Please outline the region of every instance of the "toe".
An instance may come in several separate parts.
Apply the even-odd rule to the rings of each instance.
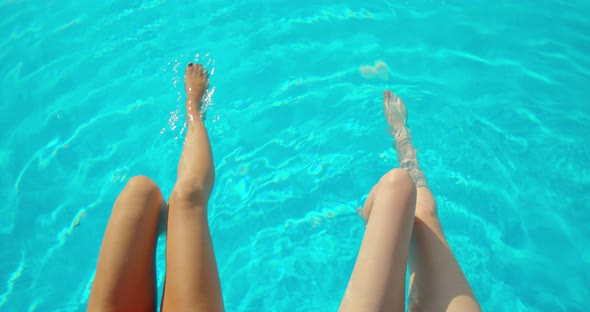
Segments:
[[[188,64],[186,68],[186,73],[187,75],[192,73],[192,72],[194,68],[194,64],[192,62]]]
[[[392,93],[391,90],[386,90],[384,93],[384,101],[386,101],[392,97]]]
[[[386,112],[387,112],[390,106],[391,99],[391,95],[392,95],[391,91],[387,90],[386,92],[385,90],[383,101],[383,107],[385,111]]]

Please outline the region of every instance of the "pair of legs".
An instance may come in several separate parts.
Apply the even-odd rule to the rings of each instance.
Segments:
[[[213,186],[214,168],[208,136],[200,115],[201,99],[207,87],[208,75],[200,65],[188,64],[185,75],[187,119],[188,128],[178,170],[178,178],[167,206],[157,185],[147,177],[133,177],[116,200],[104,237],[88,307],[88,311],[156,311],[155,249],[160,221],[163,215],[168,229],[166,251],[167,273],[161,310],[180,311],[223,311],[223,303],[218,273],[207,221],[207,203]],[[388,91],[384,98],[385,113],[394,135],[401,169],[395,169],[384,175],[371,191],[362,211],[367,227],[356,264],[341,306],[341,311],[403,311],[404,307],[406,265],[410,258],[410,311],[477,311],[481,310],[465,277],[446,241],[437,215],[436,204],[416,159],[416,155],[406,123],[406,114],[403,102]]]
[[[405,303],[405,285],[406,269],[409,259],[410,269],[410,278],[409,311],[453,311],[468,312],[481,310],[472,290],[446,240],[439,220],[435,200],[427,185],[423,171],[419,168],[409,129],[406,124],[407,118],[406,108],[402,100],[387,90],[384,95],[384,112],[394,137],[400,169],[394,169],[384,175],[371,191],[363,207],[359,212],[366,222],[366,229],[356,263],[339,311],[404,311]]]
[[[167,228],[166,255],[167,272],[162,303],[162,311],[222,311],[223,307],[220,283],[207,220],[207,205],[214,183],[214,168],[208,136],[200,115],[201,100],[208,86],[208,75],[202,66],[190,63],[187,67],[185,76],[187,121],[188,128],[181,157],[179,162],[177,180],[167,205],[157,185],[147,177],[135,177],[130,180],[115,202],[103,240],[87,311],[156,311],[155,251],[160,220],[164,221],[159,228]]]

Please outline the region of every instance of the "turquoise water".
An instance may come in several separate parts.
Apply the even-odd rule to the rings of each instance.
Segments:
[[[354,210],[378,178],[397,163],[380,105],[382,91],[389,86],[405,99],[420,160],[438,202],[441,218],[450,242],[485,311],[585,311],[590,293],[588,238],[590,234],[590,147],[590,90],[590,1],[412,1],[408,3],[381,1],[157,1],[96,4],[90,1],[4,1],[0,1],[0,172],[0,311],[84,311],[101,239],[114,198],[133,174],[150,175],[168,195],[173,185],[183,129],[181,66],[196,59],[209,64],[214,91],[207,118],[217,170],[216,188],[210,205],[210,222],[228,311],[335,311],[344,292],[363,233],[363,225]],[[388,64],[392,75],[390,81],[364,79],[358,68],[380,60]],[[159,261],[159,285],[163,280],[163,262]],[[157,260],[163,260],[163,245],[160,241]]]

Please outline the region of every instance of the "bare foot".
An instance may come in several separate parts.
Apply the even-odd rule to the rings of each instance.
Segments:
[[[384,99],[383,103],[384,109],[384,114],[386,118],[388,123],[394,132],[401,129],[405,128],[407,123],[407,113],[405,105],[401,98],[392,93],[389,89],[384,92]]]
[[[208,87],[209,77],[207,72],[202,65],[198,64],[189,63],[186,69],[185,77],[184,78],[185,82],[187,113],[192,117],[192,112],[200,113],[202,102],[202,98],[205,92]]]

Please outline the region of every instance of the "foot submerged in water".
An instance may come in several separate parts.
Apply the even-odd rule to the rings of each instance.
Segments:
[[[386,118],[389,125],[395,130],[406,127],[407,119],[407,113],[405,105],[401,98],[394,94],[389,90],[384,91],[384,99],[383,103],[384,107],[384,114]]]

